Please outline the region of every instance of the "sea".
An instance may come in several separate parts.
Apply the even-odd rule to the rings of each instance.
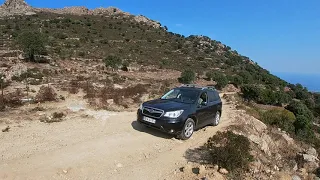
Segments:
[[[309,91],[314,92],[320,92],[320,73],[318,74],[312,74],[294,73],[272,73],[275,75],[285,80],[290,83],[295,84],[299,83],[308,88]]]

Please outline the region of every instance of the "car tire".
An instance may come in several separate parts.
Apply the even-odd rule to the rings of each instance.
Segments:
[[[220,122],[221,118],[221,114],[220,111],[217,111],[217,112],[214,119],[213,120],[212,126],[213,125],[214,126],[218,126]]]
[[[187,140],[188,139],[193,135],[195,127],[195,123],[193,119],[189,118],[188,118],[185,123],[183,127],[183,129],[180,135],[178,135],[178,138],[183,140]]]

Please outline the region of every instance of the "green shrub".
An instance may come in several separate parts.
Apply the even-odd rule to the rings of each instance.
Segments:
[[[282,106],[283,103],[288,103],[291,98],[286,93],[279,91],[275,91],[268,89],[260,87],[253,85],[245,85],[241,87],[243,98],[249,101],[254,101],[261,104],[272,105],[277,105]]]
[[[68,38],[68,35],[64,33],[56,32],[58,33],[56,33],[53,35],[55,38],[63,40],[64,39]]]
[[[233,77],[231,81],[232,83],[238,87],[243,84],[244,81],[242,77],[238,75],[237,75]]]
[[[26,55],[27,59],[28,59],[31,61],[36,62],[36,60],[35,56],[38,55],[42,55],[46,53],[45,42],[44,38],[42,34],[37,32],[25,32],[21,34],[20,34],[18,38],[18,43],[21,47]]]
[[[262,120],[267,124],[269,124],[280,128],[288,132],[293,132],[294,130],[294,123],[296,119],[295,115],[291,112],[287,110],[273,109],[262,113]]]
[[[106,67],[110,67],[114,69],[118,69],[122,64],[122,61],[118,56],[111,55],[107,56],[104,60],[104,62]]]
[[[194,82],[195,80],[195,76],[196,78],[195,72],[191,70],[187,70],[183,71],[180,78],[178,79],[180,83],[189,84]]]
[[[242,86],[241,89],[242,95],[245,100],[250,101],[257,101],[260,94],[259,88],[253,85],[244,85],[246,86]]]
[[[240,173],[249,169],[249,163],[253,160],[253,156],[251,156],[250,151],[250,141],[246,137],[241,135],[237,135],[230,131],[225,132],[219,132],[214,136],[209,139],[205,146],[209,150],[211,157],[211,163],[216,164],[230,171],[235,174]]]
[[[310,111],[306,105],[301,102],[297,101],[293,101],[285,108],[288,110],[292,112],[297,116],[301,115],[306,117],[310,121],[312,121],[314,117],[313,116],[312,112]]]
[[[219,72],[215,72],[211,73],[209,72],[207,73],[206,74],[208,80],[212,80],[216,82],[217,83],[216,86],[218,89],[221,89],[225,87],[229,82],[227,78],[223,73]]]

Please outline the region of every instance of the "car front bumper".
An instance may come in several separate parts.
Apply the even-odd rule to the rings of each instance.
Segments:
[[[182,117],[175,119],[168,118],[164,117],[156,118],[152,117],[142,114],[141,110],[138,110],[137,115],[137,120],[138,122],[147,126],[161,131],[169,134],[173,134],[176,135],[181,133],[183,129],[184,125],[184,121]],[[154,123],[147,122],[143,120],[144,115],[146,117],[148,117],[156,120],[156,122]]]

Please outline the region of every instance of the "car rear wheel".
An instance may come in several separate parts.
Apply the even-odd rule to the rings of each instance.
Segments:
[[[178,137],[179,139],[186,140],[188,139],[193,135],[195,127],[195,123],[193,119],[189,118],[185,123],[185,124],[181,133]]]
[[[219,125],[221,117],[221,114],[218,110],[213,121],[212,125],[215,126]]]

